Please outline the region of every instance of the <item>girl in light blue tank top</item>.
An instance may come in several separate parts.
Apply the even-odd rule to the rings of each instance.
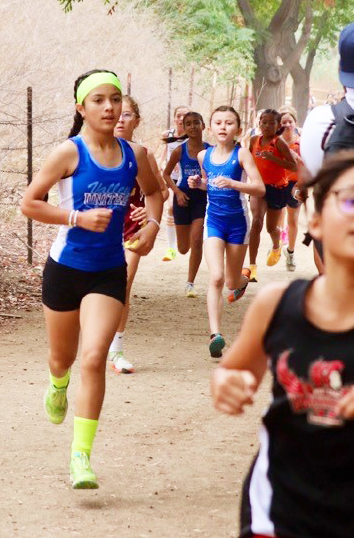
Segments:
[[[198,152],[210,146],[202,140],[202,134],[205,127],[202,116],[196,112],[188,112],[184,117],[184,128],[188,139],[173,151],[164,171],[164,179],[173,192],[173,215],[176,228],[178,250],[182,255],[190,251],[188,274],[185,291],[187,297],[194,298],[197,294],[194,288],[194,282],[202,259],[203,243],[203,228],[206,205],[206,193],[198,189],[191,189],[188,185],[188,177],[201,173],[200,166],[197,158]],[[177,163],[180,167],[181,175],[176,185],[171,176]]]
[[[228,301],[233,302],[242,297],[248,283],[248,269],[242,275],[242,267],[247,248],[249,228],[248,209],[245,195],[263,196],[265,192],[264,185],[249,150],[235,145],[234,139],[241,134],[239,114],[231,107],[223,106],[216,109],[211,116],[211,130],[216,142],[216,146],[203,151],[197,156],[202,169],[202,178],[196,176],[189,178],[189,187],[207,190],[208,199],[204,229],[204,251],[210,274],[207,302],[209,318],[210,334],[209,350],[212,357],[220,358],[226,342],[220,331],[222,308],[222,294],[224,282],[229,290]],[[246,174],[250,180],[248,184]]]
[[[76,108],[73,127],[67,140],[52,152],[24,195],[21,208],[25,215],[41,222],[60,225],[58,236],[53,244],[44,270],[42,295],[50,349],[49,358],[50,382],[44,398],[45,411],[50,421],[57,424],[64,421],[68,405],[66,393],[70,378],[70,369],[76,357],[81,330],[81,379],[76,400],[73,439],[70,466],[70,478],[74,489],[90,489],[98,487],[97,478],[90,465],[90,454],[104,397],[106,360],[110,343],[120,321],[125,301],[126,267],[122,242],[123,221],[131,190],[136,178],[145,195],[147,218],[147,225],[131,238],[134,251],[144,256],[152,249],[158,230],[162,211],[162,199],[159,185],[151,174],[144,148],[114,137],[114,128],[121,114],[122,102],[121,86],[116,74],[107,71],[94,70],[77,78],[74,89]],[[46,193],[58,183],[59,207],[51,205],[45,201]],[[79,135],[84,119],[86,131]]]

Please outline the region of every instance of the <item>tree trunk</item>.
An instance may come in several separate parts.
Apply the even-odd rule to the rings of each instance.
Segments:
[[[274,47],[266,46],[258,47],[255,51],[256,70],[253,85],[253,92],[257,110],[267,108],[271,108],[276,109],[284,103],[285,95],[285,86],[286,76],[282,71],[281,66],[278,65],[278,61]]]
[[[257,109],[264,108],[277,108],[285,102],[285,82],[294,65],[298,63],[310,36],[313,20],[313,9],[312,0],[306,0],[304,4],[305,10],[305,15],[302,20],[302,29],[297,41],[295,39],[295,35],[298,30],[301,18],[300,11],[302,0],[281,0],[280,4],[273,16],[261,42],[255,47],[254,56],[256,70],[253,89]],[[262,23],[257,18],[249,0],[237,0],[238,6],[248,27],[254,28],[258,34],[262,28]],[[288,46],[292,41],[296,44],[292,47]]]
[[[277,109],[284,103],[285,97],[285,80],[283,77],[277,81],[270,79],[264,69],[260,67],[257,69],[255,78],[253,82],[253,91],[256,110],[264,109],[268,108]]]
[[[308,72],[298,63],[292,68],[291,74],[293,81],[292,99],[292,103],[294,107],[297,111],[298,117],[298,122],[299,126],[302,126],[306,118],[308,107],[309,98],[310,92],[310,72]]]

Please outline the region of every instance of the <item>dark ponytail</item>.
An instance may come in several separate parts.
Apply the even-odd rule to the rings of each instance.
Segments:
[[[95,69],[85,73],[77,78],[74,84],[74,98],[76,104],[76,98],[77,90],[82,81],[91,75],[97,73],[111,73],[117,76],[114,72],[102,69]],[[83,123],[83,119],[80,113],[76,110],[74,117],[74,121],[68,137],[69,138],[76,136],[81,130]]]
[[[82,127],[83,123],[83,119],[81,114],[77,111],[76,112],[74,116],[74,122],[69,134],[68,137],[69,138],[76,136],[80,131]]]

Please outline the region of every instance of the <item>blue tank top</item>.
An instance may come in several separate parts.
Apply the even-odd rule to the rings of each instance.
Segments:
[[[206,152],[203,165],[207,178],[207,183],[208,203],[207,210],[208,214],[214,214],[218,216],[234,216],[235,213],[247,211],[247,203],[244,194],[232,188],[222,188],[218,187],[214,184],[214,180],[221,176],[235,180],[245,182],[247,179],[239,162],[238,154],[241,146],[235,146],[228,160],[221,164],[217,164],[212,161],[213,154],[215,149],[214,147],[209,147]]]
[[[181,176],[177,183],[178,187],[183,190],[189,189],[188,182],[188,177],[194,175],[201,175],[201,171],[199,163],[197,158],[190,157],[188,150],[188,140],[187,140],[181,144],[181,157],[179,162],[181,169]],[[203,142],[204,149],[211,147],[207,142]]]
[[[135,155],[130,145],[123,139],[117,139],[122,152],[122,161],[120,165],[112,168],[103,166],[94,159],[81,135],[70,139],[77,147],[79,155],[78,165],[72,176],[61,180],[58,184],[59,198],[59,207],[71,210],[85,211],[96,208],[105,208],[113,210],[111,221],[104,233],[93,232],[79,227],[71,228],[66,225],[60,226],[58,235],[50,250],[50,256],[57,262],[67,266],[86,271],[99,271],[123,265],[125,261],[122,239],[124,218],[129,199],[137,174],[137,165]]]

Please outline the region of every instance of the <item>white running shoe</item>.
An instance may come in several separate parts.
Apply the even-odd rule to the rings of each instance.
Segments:
[[[197,293],[194,287],[194,284],[192,283],[187,283],[185,290],[186,296],[188,298],[195,298],[197,297]]]
[[[294,252],[292,253],[289,252],[287,247],[284,247],[283,252],[285,256],[286,266],[287,271],[293,272],[296,268],[296,264],[295,259]]]
[[[129,374],[134,372],[134,367],[129,361],[125,359],[122,352],[118,352],[115,357],[110,366],[113,371],[118,374],[119,373]]]
[[[115,358],[118,356],[118,352],[116,351],[109,351],[107,356],[107,360],[111,362],[114,362]]]

